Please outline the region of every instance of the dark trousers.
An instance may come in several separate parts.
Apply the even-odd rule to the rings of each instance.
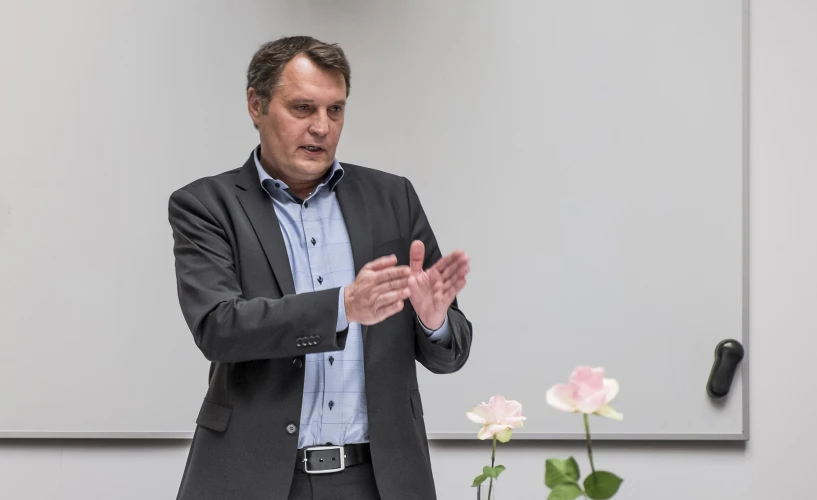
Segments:
[[[341,472],[325,474],[309,474],[295,471],[288,500],[381,500],[376,485],[371,462],[346,468]]]

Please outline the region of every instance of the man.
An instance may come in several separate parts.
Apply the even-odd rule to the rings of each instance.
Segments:
[[[266,44],[255,54],[249,66],[247,92],[249,112],[261,141],[241,168],[193,182],[170,195],[169,208],[181,310],[202,353],[211,363],[209,388],[202,404],[178,496],[182,500],[223,500],[436,499],[416,372],[416,360],[435,374],[459,371],[469,356],[472,326],[457,306],[456,295],[464,287],[470,259],[461,250],[442,257],[415,190],[407,179],[335,160],[335,152],[342,130],[350,79],[349,65],[341,48],[306,37],[288,37]]]

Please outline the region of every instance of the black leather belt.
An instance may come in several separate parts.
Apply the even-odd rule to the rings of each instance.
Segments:
[[[371,462],[370,443],[360,443],[341,446],[328,445],[304,448],[297,451],[295,470],[306,473],[315,474],[339,472],[349,467]]]

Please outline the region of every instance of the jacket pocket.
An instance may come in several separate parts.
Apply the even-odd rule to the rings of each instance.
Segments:
[[[410,394],[410,398],[412,409],[413,414],[416,420],[422,418],[424,414],[423,411],[421,396],[419,390],[413,390]]]
[[[225,432],[232,412],[232,408],[205,399],[200,409],[196,422],[197,425],[219,432]]]

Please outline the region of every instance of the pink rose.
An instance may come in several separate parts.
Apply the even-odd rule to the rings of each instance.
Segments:
[[[619,384],[615,379],[604,378],[604,368],[592,368],[585,366],[580,366],[573,371],[567,384],[558,384],[549,389],[546,396],[547,403],[557,409],[570,412],[579,412],[587,414],[593,414],[617,420],[622,420],[623,416],[608,405],[615,397],[619,390]]]
[[[483,440],[496,436],[498,440],[504,443],[510,441],[512,429],[523,427],[523,422],[527,418],[521,415],[522,407],[518,401],[506,400],[502,395],[496,395],[491,397],[488,403],[479,404],[466,414],[471,421],[483,425],[478,434],[478,438]]]

